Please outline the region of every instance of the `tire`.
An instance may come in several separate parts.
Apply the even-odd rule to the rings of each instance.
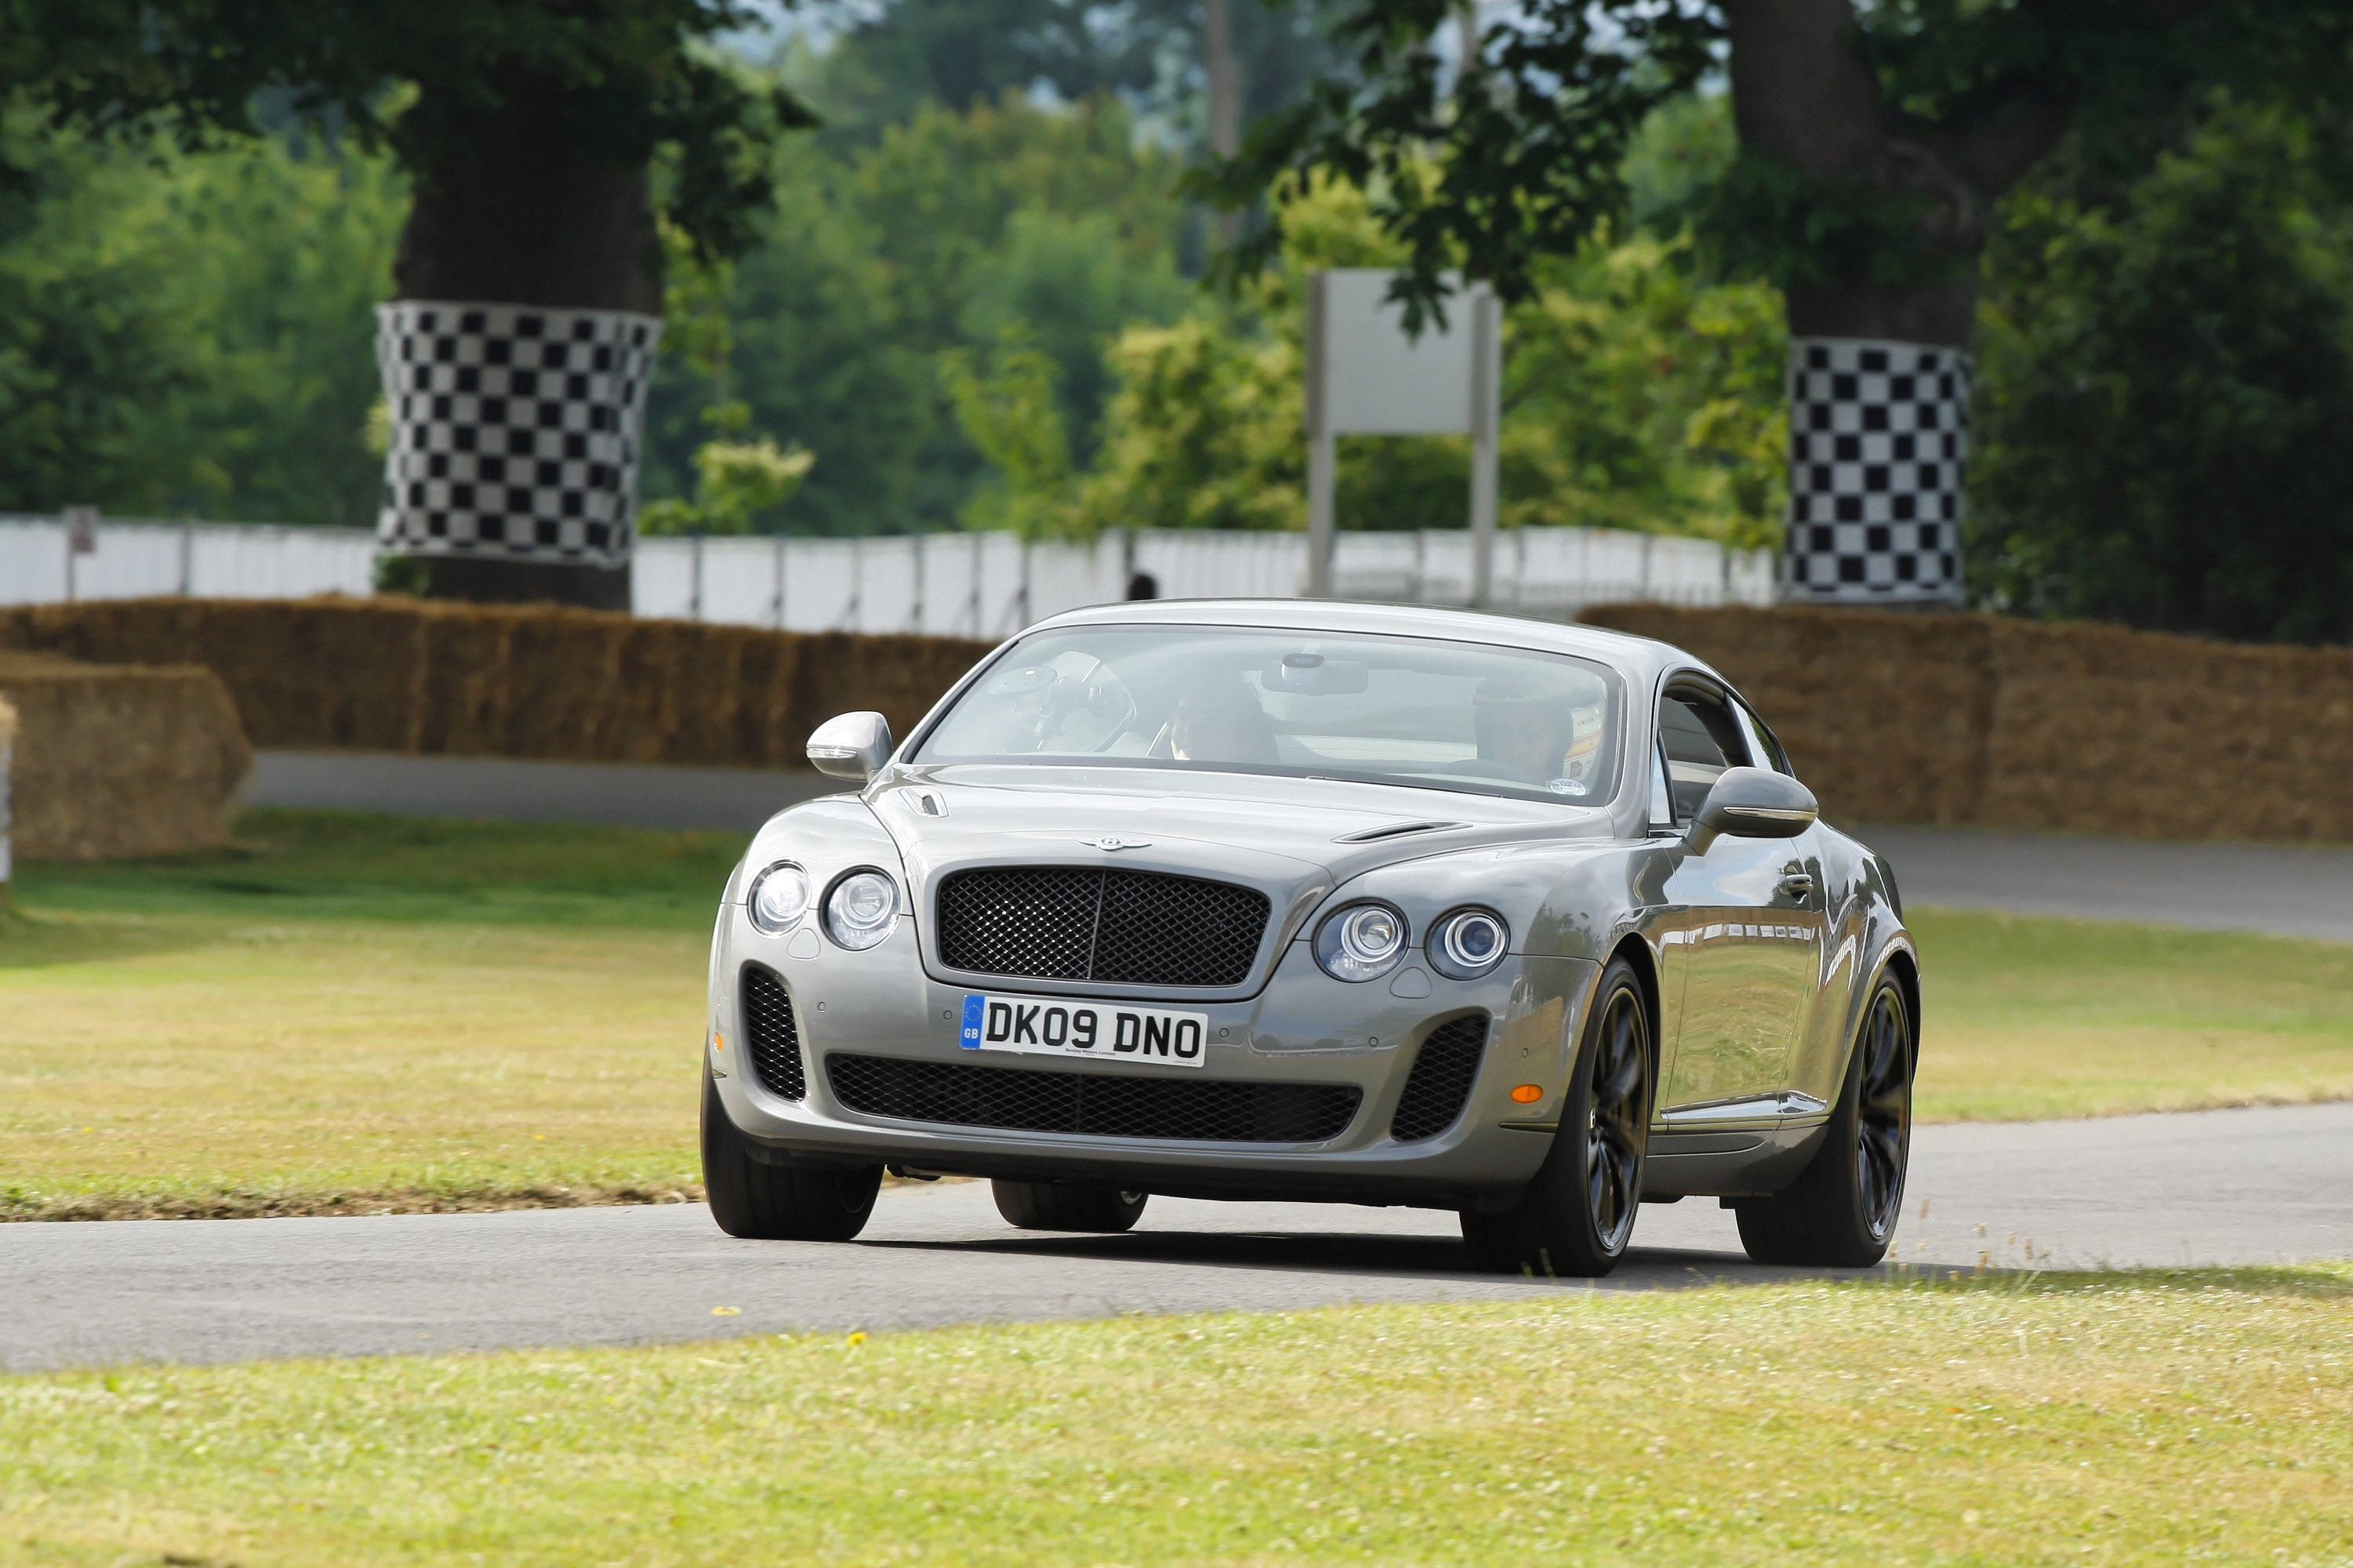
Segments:
[[[1736,1200],[1736,1214],[1742,1242],[1750,1258],[1758,1263],[1862,1268],[1880,1263],[1887,1252],[1901,1208],[1908,1156],[1913,1070],[1917,1057],[1912,1022],[1902,988],[1892,976],[1883,976],[1866,1009],[1839,1100],[1820,1149],[1795,1183],[1774,1197]]]
[[[1106,1234],[1124,1233],[1133,1228],[1145,1210],[1149,1194],[1102,1182],[1034,1182],[992,1180],[994,1200],[1001,1215],[1011,1225],[1025,1229]]]
[[[1461,1230],[1479,1267],[1494,1271],[1596,1278],[1609,1273],[1625,1253],[1637,1216],[1656,1070],[1651,1025],[1639,976],[1622,957],[1605,969],[1577,1054],[1558,1130],[1544,1164],[1512,1208],[1501,1214],[1461,1213]]]
[[[712,1217],[723,1232],[738,1238],[847,1241],[858,1236],[871,1217],[882,1173],[881,1165],[786,1169],[755,1160],[726,1114],[714,1081],[706,1068],[701,1126],[702,1160],[706,1194]]]

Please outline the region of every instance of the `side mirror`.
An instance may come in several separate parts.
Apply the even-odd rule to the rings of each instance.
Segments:
[[[820,772],[830,776],[865,782],[881,768],[893,751],[893,741],[885,717],[877,711],[859,711],[838,716],[824,722],[810,735],[805,751],[808,760]]]
[[[1809,829],[1819,817],[1819,804],[1810,791],[1797,780],[1769,770],[1746,766],[1728,769],[1718,778],[1702,804],[1683,841],[1692,853],[1704,853],[1719,836],[1774,839],[1794,837]]]

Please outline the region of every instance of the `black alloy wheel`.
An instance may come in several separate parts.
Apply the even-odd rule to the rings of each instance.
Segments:
[[[1870,1267],[1884,1258],[1899,1216],[1907,1168],[1915,1049],[1912,1014],[1901,984],[1890,974],[1880,979],[1860,1026],[1839,1101],[1825,1130],[1823,1144],[1798,1180],[1778,1195],[1736,1201],[1736,1220],[1745,1248],[1757,1262],[1821,1267]]]
[[[1593,1226],[1605,1248],[1621,1252],[1631,1232],[1640,1204],[1640,1176],[1646,1149],[1649,1110],[1649,1032],[1640,995],[1629,987],[1612,994],[1602,1017],[1600,1043],[1588,1075],[1586,1111],[1588,1205]]]
[[[782,1167],[756,1159],[728,1117],[714,1080],[706,1068],[702,1110],[701,1140],[705,1191],[713,1219],[724,1233],[740,1238],[847,1241],[856,1237],[871,1217],[883,1172],[881,1165]]]
[[[1892,1239],[1904,1189],[1911,1121],[1911,1056],[1908,1023],[1900,993],[1892,984],[1880,988],[1865,1023],[1854,1154],[1860,1205],[1867,1231],[1883,1247]]]
[[[1137,1223],[1148,1201],[1148,1193],[1101,1182],[1029,1182],[993,1179],[992,1194],[1002,1217],[1019,1228],[1085,1233],[1113,1234],[1127,1232]]]
[[[1467,1209],[1460,1215],[1463,1234],[1481,1267],[1508,1272],[1596,1278],[1612,1270],[1627,1248],[1639,1210],[1656,1067],[1649,1014],[1639,975],[1622,957],[1605,969],[1576,1062],[1559,1125],[1544,1164],[1510,1210],[1493,1215]]]

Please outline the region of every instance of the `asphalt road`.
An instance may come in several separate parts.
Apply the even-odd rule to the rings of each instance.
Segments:
[[[1135,1234],[1078,1237],[1012,1231],[996,1215],[985,1183],[888,1189],[865,1236],[851,1245],[739,1242],[720,1235],[700,1205],[346,1218],[0,1225],[0,1367],[13,1372],[66,1365],[670,1342],[781,1331],[909,1329],[955,1323],[1535,1296],[1592,1286],[1486,1277],[1468,1271],[1451,1215],[1429,1211],[1155,1200]],[[1920,1266],[2074,1267],[2269,1263],[2353,1256],[2353,1104],[1921,1130],[1896,1256]],[[1788,1278],[1743,1259],[1729,1213],[1690,1200],[1644,1209],[1630,1260],[1599,1288],[1638,1289]]]
[[[1855,831],[1894,860],[1905,898],[1918,904],[2089,918],[2146,921],[2204,929],[2236,929],[2353,942],[2353,850],[2270,846],[2162,844],[1962,829],[1870,825]],[[581,763],[354,752],[262,752],[244,798],[250,804],[353,809],[426,816],[733,830],[748,834],[783,806],[845,787],[815,773]]]

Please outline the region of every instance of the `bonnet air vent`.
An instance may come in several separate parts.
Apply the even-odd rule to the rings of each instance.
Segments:
[[[1466,827],[1470,824],[1455,821],[1431,820],[1389,824],[1339,837],[1332,841],[1337,843],[1368,843],[1423,833]]]

